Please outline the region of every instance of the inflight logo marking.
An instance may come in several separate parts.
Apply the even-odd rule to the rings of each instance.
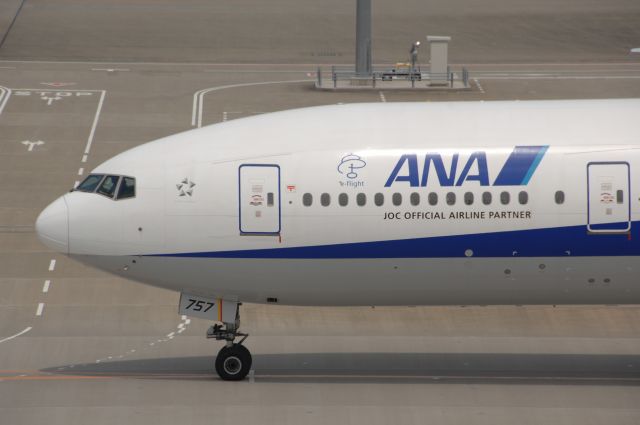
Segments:
[[[343,157],[338,165],[337,169],[339,173],[345,175],[347,178],[352,180],[357,178],[359,174],[355,171],[363,168],[367,165],[365,161],[359,156],[352,153]]]
[[[431,153],[425,155],[421,175],[419,165],[419,157],[415,154],[404,154],[399,159],[386,182],[384,187],[388,187],[397,182],[408,182],[411,187],[427,186],[432,166],[441,187],[461,186],[468,181],[477,181],[482,186],[490,186],[489,172],[486,152],[478,151],[470,155],[458,174],[460,154],[456,153],[452,156],[450,164],[446,166],[441,154]],[[514,186],[527,185],[541,161],[549,146],[516,146],[502,167],[493,183],[493,186]]]

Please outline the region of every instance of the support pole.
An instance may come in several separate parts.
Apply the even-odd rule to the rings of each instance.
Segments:
[[[357,0],[356,21],[356,55],[355,66],[357,76],[362,77],[369,77],[372,73],[372,59],[371,55],[372,35],[372,13],[371,0]]]

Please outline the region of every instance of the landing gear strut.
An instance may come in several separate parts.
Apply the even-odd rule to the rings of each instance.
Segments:
[[[248,349],[242,344],[249,335],[238,331],[240,325],[239,306],[238,307],[235,322],[219,324],[210,327],[207,332],[207,338],[213,338],[226,341],[226,345],[218,352],[215,363],[215,369],[221,379],[229,381],[238,381],[244,379],[251,369],[252,359],[251,355]],[[237,338],[241,338],[238,342],[234,342]]]

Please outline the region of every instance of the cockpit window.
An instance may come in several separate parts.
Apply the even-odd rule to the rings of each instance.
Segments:
[[[120,177],[118,176],[110,175],[105,178],[96,192],[111,198],[113,198],[117,185],[118,181]]]
[[[135,178],[129,177],[123,177],[122,181],[118,190],[117,198],[118,200],[123,199],[131,198],[135,197]]]
[[[85,192],[94,192],[96,188],[103,178],[105,176],[101,174],[91,174],[74,190]]]

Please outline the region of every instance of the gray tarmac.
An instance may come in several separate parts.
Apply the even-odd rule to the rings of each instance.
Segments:
[[[553,29],[566,35],[580,27],[577,38],[552,46],[536,38],[528,40],[531,56],[520,57],[512,37],[484,62],[476,48],[491,37],[458,44],[471,66],[472,90],[463,92],[325,92],[313,90],[315,64],[350,60],[351,33],[336,28],[350,22],[350,8],[338,2],[316,6],[284,0],[274,3],[240,2],[234,4],[188,0],[179,9],[173,1],[26,1],[0,52],[0,114],[0,314],[0,424],[174,424],[178,423],[291,424],[359,423],[376,424],[640,424],[640,306],[509,307],[310,308],[251,305],[242,306],[242,328],[252,336],[246,341],[254,356],[253,374],[243,383],[221,382],[213,371],[213,360],[221,344],[204,339],[209,322],[177,316],[178,294],[109,276],[49,251],[38,242],[32,226],[39,211],[108,157],[148,141],[194,127],[273,111],[315,105],[355,102],[640,97],[640,60],[625,55],[620,40],[637,37],[637,3],[618,1],[604,4],[577,2],[509,2],[509,10],[496,0],[485,6],[430,2],[434,16],[449,16],[457,30],[481,35],[485,19],[502,15],[516,34],[537,32],[552,6],[572,25]],[[376,23],[375,33],[392,35],[382,52],[402,51],[425,7],[407,1],[396,8],[375,4],[388,20]],[[265,29],[289,24],[313,12],[316,17],[297,24],[310,36],[296,41]],[[243,62],[244,52],[256,52],[269,45],[261,64],[219,63],[225,60]],[[227,34],[235,18],[247,26],[246,40]],[[311,48],[337,50],[344,40],[344,56],[310,56]],[[7,27],[6,10],[17,10],[19,2],[0,2],[0,29]],[[204,32],[208,12],[220,21]],[[262,12],[260,26],[248,11],[253,7]],[[586,22],[595,22],[603,29],[592,35]],[[406,13],[410,6],[423,9],[416,17]],[[194,50],[184,50],[186,40],[195,42]],[[466,25],[475,17],[483,17],[475,27]],[[249,35],[258,34],[250,47]]]

